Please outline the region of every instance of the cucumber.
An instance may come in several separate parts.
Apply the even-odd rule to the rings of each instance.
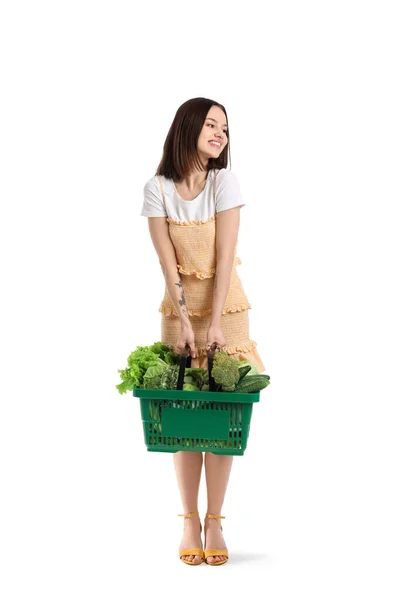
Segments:
[[[251,365],[246,365],[242,367],[239,367],[239,383],[252,368]]]
[[[257,392],[268,386],[270,382],[269,376],[262,374],[255,375],[248,375],[241,380],[237,385],[234,392],[247,393]]]

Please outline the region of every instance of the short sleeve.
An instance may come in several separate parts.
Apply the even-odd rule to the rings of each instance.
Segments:
[[[216,213],[232,208],[245,205],[241,193],[239,183],[236,177],[232,172],[222,168],[217,174],[216,183]]]
[[[143,192],[143,196],[144,196],[141,214],[141,216],[150,217],[166,217],[168,216],[165,209],[160,188],[156,176],[151,179],[144,185]]]

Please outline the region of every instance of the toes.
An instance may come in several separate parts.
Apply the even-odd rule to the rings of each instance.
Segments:
[[[187,561],[195,563],[199,563],[202,561],[202,557],[201,557],[197,555],[183,555],[181,558]]]
[[[223,561],[227,558],[224,556],[211,556],[206,559],[206,560],[208,563],[209,564],[213,564],[217,562]]]
[[[194,563],[198,562],[199,557],[196,555],[189,555],[188,560],[189,560]]]
[[[224,555],[222,555],[218,557],[218,561],[226,561],[226,556]]]

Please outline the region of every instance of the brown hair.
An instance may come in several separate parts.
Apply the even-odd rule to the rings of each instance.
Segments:
[[[224,106],[216,101],[201,97],[186,100],[178,109],[164,143],[163,154],[155,175],[161,175],[176,182],[180,181],[193,170],[203,169],[197,150],[197,142],[210,108],[215,105],[222,109],[226,117],[226,122],[228,126],[228,117]],[[216,158],[208,158],[208,170],[226,168],[228,163],[229,137],[229,126],[227,132],[228,142],[221,154]]]

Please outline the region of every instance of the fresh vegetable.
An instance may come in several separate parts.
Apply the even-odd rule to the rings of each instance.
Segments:
[[[217,385],[221,386],[221,391],[230,392],[236,391],[234,390],[239,381],[240,374],[239,372],[238,361],[230,357],[227,353],[221,351],[214,354],[213,366],[211,373],[214,380]]]
[[[203,384],[204,385],[209,383],[208,371],[203,368],[185,368],[185,372],[184,383],[192,383],[196,385],[199,390],[202,389]],[[191,378],[191,381],[188,379]]]
[[[199,391],[199,389],[196,385],[188,383],[184,383],[186,384],[183,384],[183,390],[186,391]]]
[[[179,366],[168,366],[161,375],[161,386],[160,384],[161,389],[176,389],[178,381],[179,373]]]
[[[207,370],[203,368],[197,368],[189,367],[185,369],[185,373],[187,376],[191,376],[196,379],[200,378],[207,374]]]
[[[154,364],[150,366],[146,371],[143,377],[143,388],[150,389],[161,389],[161,381],[162,375],[168,366],[165,362],[160,359]]]
[[[148,368],[156,364],[163,364],[158,361],[164,362],[164,366],[177,365],[180,360],[180,356],[174,353],[173,348],[160,342],[156,342],[150,346],[137,346],[136,350],[129,355],[127,361],[127,367],[122,370],[118,370],[122,383],[116,385],[116,389],[122,394],[128,391],[132,391],[134,386],[143,387],[144,380],[144,376]]]
[[[252,367],[249,365],[244,365],[246,366],[239,367],[239,383],[243,378],[244,376],[250,372]]]
[[[165,361],[169,365],[179,365],[180,359],[180,355],[174,352],[171,346],[166,345],[161,342],[157,342],[150,346],[150,350],[158,354],[161,359]]]
[[[115,385],[120,394],[124,394],[128,391],[132,391],[134,384],[138,386],[142,380],[142,371],[137,363],[132,365],[127,368],[123,370],[119,370],[120,376],[122,383]]]
[[[136,350],[128,356],[126,368],[118,371],[122,382],[115,387],[122,394],[133,390],[134,386],[149,389],[176,389],[179,375],[180,355],[175,353],[171,347],[160,342],[156,342],[150,346],[137,346]],[[213,362],[212,375],[216,384],[216,390],[224,392],[256,392],[268,386],[271,380],[268,375],[258,373],[257,368],[252,362],[243,360],[239,361],[231,357],[226,353],[221,351],[215,353]],[[183,391],[210,391],[208,368],[185,368]]]
[[[144,376],[144,383],[143,387],[147,389],[176,389],[179,372],[179,367],[175,365],[173,366],[166,365],[162,360],[160,362],[148,368]]]
[[[249,372],[249,375],[252,375],[259,374],[259,372],[255,364],[249,361],[245,360],[240,360],[239,362],[238,360],[239,368],[249,365],[250,365],[251,369]]]
[[[238,383],[234,392],[247,393],[257,392],[264,388],[268,386],[270,382],[270,376],[263,374],[256,375],[247,375]]]

